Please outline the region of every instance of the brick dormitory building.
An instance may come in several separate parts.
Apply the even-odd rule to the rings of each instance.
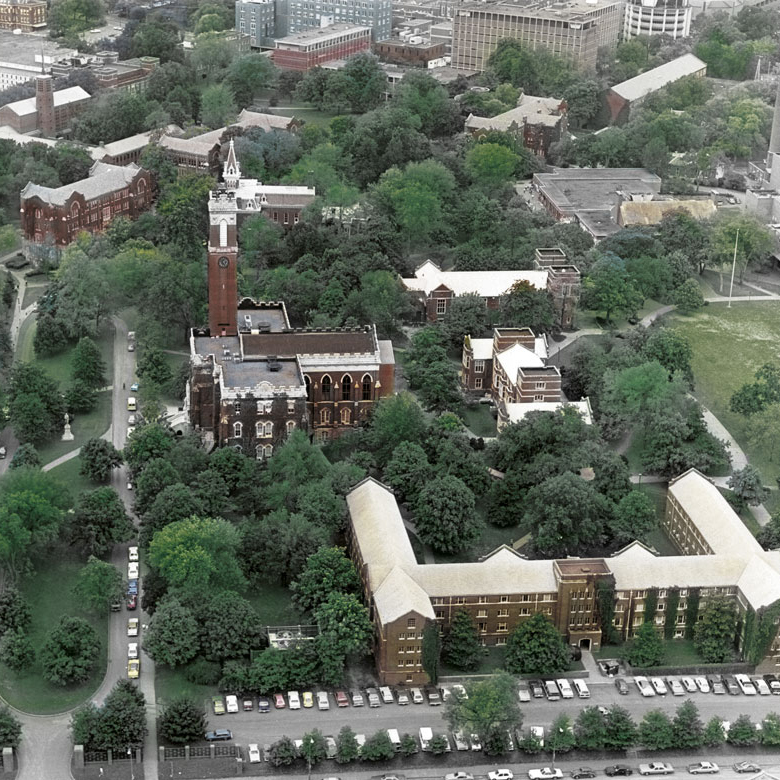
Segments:
[[[264,214],[272,221],[292,227],[305,203],[314,200],[315,190],[303,187],[266,187],[259,190],[257,181],[241,179],[232,141],[223,172],[223,189],[210,193],[209,206],[210,228],[208,247],[209,328],[193,331],[190,342],[191,360],[186,405],[191,426],[210,445],[235,447],[258,459],[266,459],[294,430],[302,429],[319,441],[333,438],[365,421],[375,401],[394,392],[394,358],[392,342],[379,340],[374,325],[342,329],[317,329],[291,328],[283,302],[239,301],[237,288],[238,228],[241,219],[252,214]]]
[[[764,551],[712,482],[693,468],[670,483],[663,527],[680,554],[663,557],[637,541],[608,557],[591,559],[528,560],[505,545],[474,563],[418,564],[392,490],[369,477],[347,495],[349,551],[357,567],[375,630],[374,645],[377,672],[383,684],[421,684],[428,679],[422,667],[422,633],[427,622],[434,622],[446,632],[458,610],[467,610],[485,646],[504,645],[515,627],[538,612],[548,616],[567,643],[589,649],[600,649],[603,632],[596,589],[607,588],[613,592],[613,628],[622,639],[629,639],[646,620],[645,607],[655,603],[655,612],[649,619],[659,631],[681,639],[702,614],[709,598],[719,596],[734,601],[740,617],[739,647],[748,662],[774,668],[780,666],[780,643],[777,625],[780,608],[780,551]]]

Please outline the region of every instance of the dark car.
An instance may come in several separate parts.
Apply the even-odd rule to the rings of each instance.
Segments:
[[[629,692],[629,688],[627,682],[622,678],[617,678],[615,681],[615,685],[617,689],[619,694],[623,695],[627,695]]]
[[[708,675],[706,679],[709,683],[713,694],[721,695],[726,693],[726,689],[720,677],[716,675]]]
[[[271,705],[269,699],[265,697],[258,697],[258,711],[261,713],[266,713],[270,712]]]
[[[733,765],[733,770],[738,773],[757,773],[761,771],[760,766],[752,762],[744,761],[745,762],[740,762]]]
[[[731,675],[722,675],[722,681],[726,689],[730,695],[738,695],[742,692],[735,678]]]
[[[205,736],[205,740],[210,742],[217,741],[224,741],[232,739],[232,732],[227,729],[218,729],[214,731],[206,732]]]
[[[544,689],[541,681],[537,680],[530,680],[528,684],[533,698],[544,698]]]
[[[116,598],[112,600],[110,608],[112,612],[117,612],[121,611],[122,602],[120,598]]]
[[[633,774],[633,770],[630,766],[623,764],[614,764],[606,767],[604,771],[606,775],[611,777],[616,776],[628,776]]]
[[[772,694],[780,694],[780,679],[778,679],[777,675],[771,674],[766,674],[763,676],[765,681],[769,687]]]
[[[585,767],[581,767],[576,769],[571,772],[571,777],[575,780],[579,780],[582,778],[596,778],[596,772],[589,768]]]
[[[135,610],[137,607],[137,594],[129,595],[127,599],[126,606],[127,610]]]
[[[253,711],[254,707],[253,699],[249,698],[244,698],[242,703],[243,711]]]
[[[132,579],[128,581],[127,592],[128,595],[138,595],[138,579]]]

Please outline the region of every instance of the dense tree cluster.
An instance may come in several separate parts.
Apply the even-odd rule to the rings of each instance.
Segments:
[[[71,728],[73,743],[83,745],[86,750],[112,750],[124,755],[129,746],[134,749],[142,746],[147,733],[146,718],[146,703],[145,698],[139,687],[129,680],[118,680],[100,707],[91,702],[78,709],[71,718]]]

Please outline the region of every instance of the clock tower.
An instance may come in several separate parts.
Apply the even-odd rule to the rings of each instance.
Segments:
[[[237,287],[237,260],[238,256],[237,235],[237,207],[236,192],[240,177],[240,170],[231,139],[228,155],[223,166],[223,188],[209,194],[208,285],[209,327],[211,336],[234,336],[238,334],[237,321],[238,292]]]

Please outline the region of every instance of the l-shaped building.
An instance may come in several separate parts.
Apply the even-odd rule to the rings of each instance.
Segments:
[[[600,648],[604,629],[600,605],[611,602],[613,629],[626,640],[647,620],[645,609],[655,603],[652,621],[659,631],[676,639],[690,635],[709,598],[720,596],[735,601],[740,617],[739,646],[749,663],[780,666],[780,643],[777,624],[780,613],[780,551],[764,551],[712,482],[693,468],[670,482],[663,528],[680,553],[665,557],[636,541],[609,557],[592,559],[528,560],[504,545],[476,563],[421,564],[415,556],[392,490],[369,477],[348,494],[350,554],[358,570],[375,629],[375,656],[377,672],[383,684],[421,684],[429,679],[422,667],[422,637],[425,624],[435,621],[445,633],[458,610],[467,610],[485,646],[502,645],[517,625],[540,611],[549,617],[567,643],[590,649]]]

